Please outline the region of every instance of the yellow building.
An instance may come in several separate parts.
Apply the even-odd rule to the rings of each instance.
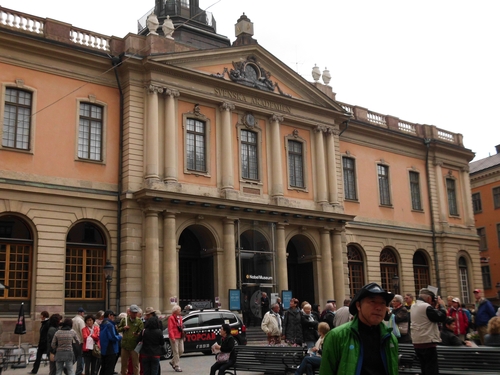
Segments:
[[[429,284],[440,288],[440,295],[456,294],[468,303],[472,289],[481,283],[478,243],[472,212],[468,168],[473,153],[463,147],[461,136],[433,126],[416,124],[336,101],[326,73],[314,72],[314,81],[309,83],[256,42],[251,21],[244,15],[237,21],[235,42],[217,34],[208,17],[183,22],[198,12],[197,3],[172,10],[157,0],[156,16],[141,22],[145,26],[137,35],[129,34],[124,38],[108,37],[63,23],[0,8],[0,115],[3,120],[0,136],[0,282],[10,287],[0,295],[0,314],[13,319],[22,301],[33,319],[43,309],[72,316],[80,305],[93,312],[106,307],[108,294],[111,308],[122,311],[132,303],[168,311],[173,303],[230,307],[229,290],[238,290],[252,300],[262,291],[292,296],[322,305],[329,299],[344,300],[367,282],[378,282],[393,292],[412,293]],[[11,319],[2,319],[3,341],[12,341]],[[103,271],[106,262],[115,269],[107,283]],[[172,35],[166,19],[170,18],[176,28]],[[29,335],[36,330],[28,319]]]

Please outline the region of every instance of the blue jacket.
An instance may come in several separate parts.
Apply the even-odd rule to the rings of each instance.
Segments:
[[[117,333],[114,323],[107,318],[105,318],[100,326],[100,332],[99,339],[101,350],[102,355],[106,355],[117,354],[119,351],[119,343],[122,337]]]
[[[484,298],[482,299],[481,299],[476,309],[475,325],[478,326],[486,326],[491,318],[495,316],[496,312],[493,306],[490,301]]]

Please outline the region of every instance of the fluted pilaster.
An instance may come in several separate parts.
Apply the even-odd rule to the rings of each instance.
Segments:
[[[222,141],[221,150],[221,162],[222,166],[221,175],[221,189],[234,189],[234,174],[233,161],[234,157],[233,152],[233,142],[231,122],[231,113],[235,108],[234,104],[227,102],[223,102],[219,108],[221,112],[221,143]]]
[[[316,126],[315,130],[316,168],[316,174],[317,196],[317,203],[327,203],[327,186],[326,177],[327,173],[325,165],[325,157],[324,142],[323,135],[326,130],[326,126]]]
[[[179,148],[177,143],[176,122],[175,98],[180,96],[179,90],[167,89],[165,91],[166,96],[165,109],[165,138],[164,142],[165,156],[164,179],[165,182],[177,182],[178,178],[178,172],[177,168],[178,162],[177,157]]]
[[[271,158],[270,162],[271,172],[271,194],[273,197],[284,196],[282,161],[281,157],[283,148],[282,146],[280,132],[280,124],[285,119],[281,116],[273,114],[269,119],[270,123],[270,135],[271,141],[270,150]]]
[[[144,147],[146,151],[146,179],[159,179],[159,136],[158,113],[158,94],[163,92],[163,88],[153,85],[148,85],[147,110],[146,135],[146,143]]]
[[[328,201],[333,205],[338,205],[338,181],[337,170],[336,157],[335,142],[335,138],[340,132],[332,127],[328,127],[326,135],[327,139],[327,167],[328,189]]]

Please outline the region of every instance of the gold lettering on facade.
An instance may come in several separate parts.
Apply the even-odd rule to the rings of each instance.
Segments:
[[[262,99],[253,97],[248,97],[240,93],[234,92],[226,89],[214,88],[214,94],[217,96],[234,100],[244,103],[247,103],[263,108],[280,111],[280,112],[291,113],[291,107],[289,106],[267,100]]]

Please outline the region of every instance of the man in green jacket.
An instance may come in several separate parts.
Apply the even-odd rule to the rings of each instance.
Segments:
[[[137,316],[140,311],[139,307],[133,303],[127,311],[127,316],[121,320],[116,330],[123,335],[121,343],[121,375],[127,375],[129,358],[132,358],[133,371],[133,375],[139,375],[139,354],[134,350],[137,344],[137,338],[143,329],[144,325],[141,319]]]
[[[354,316],[353,320],[330,331],[324,339],[320,371],[320,375],[398,375],[398,344],[397,339],[392,333],[392,328],[389,328],[382,322],[387,311],[387,307],[393,298],[393,294],[385,291],[377,283],[370,283],[360,289],[349,305],[349,312]]]

